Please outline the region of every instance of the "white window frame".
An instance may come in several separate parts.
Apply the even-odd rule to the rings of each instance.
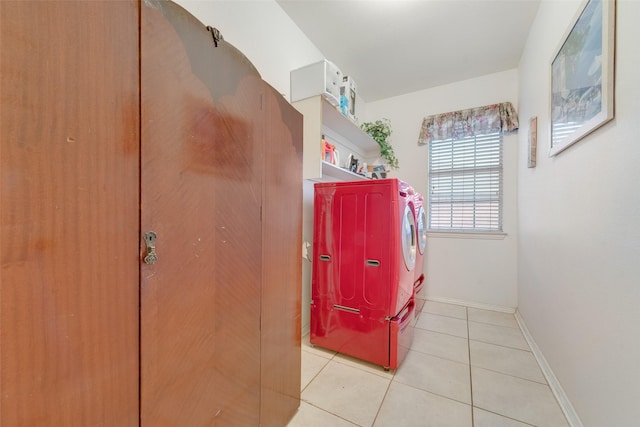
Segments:
[[[457,139],[434,140],[428,143],[428,176],[429,182],[427,232],[431,236],[446,237],[475,237],[504,238],[503,225],[504,201],[504,137],[501,132]],[[450,213],[444,212],[448,208]]]

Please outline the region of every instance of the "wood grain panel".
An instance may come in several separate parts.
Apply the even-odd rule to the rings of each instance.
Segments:
[[[302,239],[302,115],[272,88],[266,86],[266,146],[263,188],[263,260],[261,372],[262,386],[261,425],[268,427],[285,426],[299,407],[300,392],[301,297],[302,269],[301,251]]]
[[[262,81],[248,61],[226,41],[215,47],[211,34],[203,25],[181,8],[169,2],[144,1],[142,13],[142,229],[157,232],[157,264],[142,266],[141,335],[141,425],[151,427],[174,426],[257,426],[259,422],[260,394],[260,295],[261,251],[260,209],[261,203],[263,113],[261,95]]]
[[[139,121],[138,4],[134,1],[102,2],[0,2],[0,122],[0,266],[0,425],[5,426],[138,426],[138,351]]]

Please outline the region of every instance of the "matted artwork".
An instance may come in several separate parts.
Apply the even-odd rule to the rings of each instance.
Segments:
[[[615,0],[588,0],[583,4],[553,58],[551,65],[551,156],[556,155],[612,119],[614,115],[614,57],[615,25]]]

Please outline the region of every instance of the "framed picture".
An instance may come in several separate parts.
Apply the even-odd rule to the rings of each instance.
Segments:
[[[528,156],[528,168],[532,168],[536,166],[537,152],[537,116],[530,119],[529,133],[528,138],[529,147]]]
[[[550,156],[556,155],[612,119],[614,115],[614,60],[615,26],[615,0],[588,0],[583,3],[553,57],[551,65],[551,143]]]

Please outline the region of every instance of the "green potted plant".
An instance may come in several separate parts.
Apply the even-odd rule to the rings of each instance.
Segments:
[[[373,122],[368,122],[362,123],[361,128],[364,132],[371,136],[378,144],[380,147],[380,151],[381,157],[385,158],[389,167],[396,169],[399,167],[398,160],[395,155],[393,148],[388,140],[392,132],[389,119],[384,118]]]

